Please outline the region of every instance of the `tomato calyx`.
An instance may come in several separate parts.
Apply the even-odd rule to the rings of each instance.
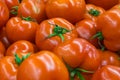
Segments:
[[[88,11],[88,13],[94,16],[99,16],[100,13],[101,12],[95,9],[90,9],[90,11]]]
[[[92,71],[88,71],[84,69],[78,68],[74,68],[70,67],[67,63],[66,66],[69,72],[70,76],[70,80],[74,80],[74,79],[76,75],[79,79],[80,80],[85,80],[85,79],[81,73],[81,72],[86,73],[95,73]]]
[[[19,57],[17,53],[14,54],[15,58],[15,62],[16,62],[18,66],[26,59],[30,56],[30,53],[29,53],[24,56],[22,56],[22,58]]]
[[[14,8],[13,6],[11,10],[10,13],[11,14],[16,16],[18,13],[18,6],[14,6]]]
[[[93,35],[91,39],[93,39],[97,38],[98,39],[98,43],[102,51],[106,50],[105,49],[105,47],[102,43],[104,39],[103,34],[102,36],[102,32],[98,32],[94,35]]]
[[[48,36],[47,38],[50,38],[55,36],[59,36],[62,40],[63,42],[64,40],[64,36],[62,35],[68,32],[69,32],[71,31],[65,28],[63,28],[60,26],[55,24],[51,24],[54,26],[53,33]]]
[[[22,20],[29,21],[37,22],[36,21],[36,20],[31,17],[30,16],[26,17],[21,16]]]

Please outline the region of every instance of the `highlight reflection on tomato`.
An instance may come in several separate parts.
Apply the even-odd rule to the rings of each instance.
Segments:
[[[1,1],[0,2],[0,29],[5,25],[9,18],[9,11],[6,5],[6,4]]]
[[[34,53],[35,49],[34,51],[34,46],[31,42],[24,40],[21,40],[17,41],[9,46],[6,51],[5,55],[8,56],[14,56],[15,53],[18,54],[19,57],[23,57],[21,56],[28,54],[29,53],[33,54],[31,53]]]
[[[62,62],[54,53],[47,51],[41,51],[35,54],[36,55],[31,56],[24,61],[19,67],[17,74],[17,80],[69,80],[69,74],[66,67],[65,66]]]
[[[102,68],[97,70],[94,74],[92,79],[90,80],[107,80],[105,79],[112,80],[120,80],[120,67],[109,65],[107,65],[103,67]]]
[[[46,4],[46,13],[48,17],[48,18],[52,18],[59,17],[63,18],[71,22],[72,23],[76,23],[76,22],[81,20],[82,19],[85,12],[85,1],[83,0],[48,0],[48,2]]]
[[[40,23],[39,27],[37,28],[35,40],[36,44],[40,50],[48,50],[52,51],[56,46],[63,42],[71,39],[74,38],[78,37],[78,35],[75,29],[75,26],[68,21],[62,18],[51,18],[53,19],[44,20],[44,21]]]
[[[13,17],[11,18],[10,18],[6,25],[6,32],[8,40],[12,43],[19,40],[27,40],[33,42],[34,42],[36,30],[38,26],[39,25],[35,22],[31,21],[32,19],[29,17],[24,18],[26,17],[19,18],[21,17]]]
[[[15,58],[12,56],[7,56],[3,58],[0,60],[0,80],[16,80],[17,73],[17,69],[18,67],[16,63],[15,62]]]

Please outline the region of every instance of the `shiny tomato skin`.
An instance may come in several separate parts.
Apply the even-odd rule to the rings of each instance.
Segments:
[[[73,25],[68,21],[62,18],[54,18],[46,20],[42,22],[41,22],[38,28],[37,28],[35,41],[36,43],[36,44],[40,50],[48,50],[52,51],[55,47],[61,43],[70,39],[78,37],[78,35],[75,29],[75,26]],[[60,27],[68,29],[70,32],[68,32],[64,34],[63,33],[64,39],[64,41],[62,41],[62,40],[59,36],[55,36],[50,38],[46,38],[51,34],[53,34],[53,29],[56,27],[53,25],[59,25]]]
[[[24,40],[21,40],[17,41],[10,45],[7,49],[5,55],[8,56],[14,56],[15,53],[18,54],[19,57],[23,57],[22,56],[27,54],[30,53],[34,53],[35,49],[34,51],[34,46],[31,42]]]
[[[81,20],[82,19],[85,12],[85,1],[83,0],[71,0],[73,1],[69,0],[48,0],[48,2],[46,4],[46,13],[48,17],[49,18],[60,17],[66,19],[72,23],[76,23],[76,22]]]
[[[101,55],[101,62],[100,67],[102,67],[106,65],[111,65],[120,67],[119,55],[116,54],[116,53],[106,50],[108,51],[103,51],[99,50],[99,51]]]
[[[90,19],[96,22],[98,16],[99,16],[105,12],[106,11],[102,8],[98,6],[91,4],[86,4],[86,11],[84,15],[85,20],[86,19]],[[91,14],[91,9],[97,11],[99,12],[96,14],[95,13]]]
[[[113,7],[115,5],[119,3],[119,0],[86,0],[87,3],[90,3],[101,7],[105,9],[109,9]]]
[[[100,56],[97,50],[94,46],[84,39],[80,38],[77,38],[70,40],[60,44],[61,45],[59,45],[54,49],[54,53],[62,60],[68,64],[70,66],[74,68],[79,67],[83,69],[90,70],[95,70],[99,67],[100,61]]]
[[[80,38],[84,38],[85,39],[91,43],[96,47],[99,48],[98,41],[97,39],[92,39],[92,38],[96,33],[97,32],[96,27],[96,23],[93,21],[89,19],[84,19],[80,21],[75,24],[76,28],[76,32],[77,31]]]
[[[105,79],[110,80],[120,80],[120,67],[109,65],[107,65],[97,70],[94,74],[91,80],[107,80]]]
[[[9,11],[6,5],[6,4],[1,1],[0,2],[0,29],[5,25],[9,18]]]
[[[67,69],[60,59],[53,53],[48,51],[41,51],[35,54],[36,55],[31,56],[24,61],[19,67],[17,76],[17,80],[69,80],[69,75]]]
[[[20,5],[19,4],[19,0],[3,0],[7,6],[10,11],[12,8],[12,7]]]
[[[35,22],[22,20],[20,17],[13,17],[10,19],[9,20],[6,25],[6,33],[8,40],[12,43],[19,40],[27,40],[33,42],[34,42],[36,30],[38,26],[39,25]]]
[[[118,9],[113,9],[106,11],[106,12],[98,17],[97,21],[97,25],[99,29],[102,33],[102,35],[104,38],[104,44],[107,49],[113,51],[119,51],[120,49],[120,23],[119,25],[120,21],[120,18],[119,13],[120,15],[120,10]]]
[[[4,44],[0,41],[0,60],[3,56],[4,57],[6,49],[5,48]]]
[[[45,6],[45,2],[44,4],[43,0],[23,0],[19,6],[18,11],[18,16],[28,17],[29,16],[33,18],[34,19],[39,23],[45,19],[46,19]]]
[[[10,56],[7,56],[3,58],[0,60],[0,80],[16,80],[17,70],[18,66],[16,65],[14,57]]]

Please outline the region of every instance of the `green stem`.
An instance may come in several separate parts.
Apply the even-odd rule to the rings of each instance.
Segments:
[[[36,22],[36,20],[31,17],[30,16],[26,17],[21,16],[22,20],[28,21],[32,21]]]
[[[14,8],[13,6],[10,12],[10,14],[17,15],[18,13],[18,6],[14,6]]]
[[[78,68],[76,68],[77,70],[78,71],[86,73],[95,73],[93,71],[89,71],[84,69]]]
[[[101,42],[104,38],[102,34],[102,32],[98,32],[94,35],[93,36],[91,39],[93,39],[98,38]]]
[[[57,35],[61,38],[62,42],[64,41],[64,37],[63,34],[59,34]]]
[[[60,37],[62,41],[64,41],[64,37],[63,34],[67,34],[66,33],[71,31],[65,28],[62,28],[61,26],[54,24],[49,23],[54,26],[53,31],[53,33],[47,36],[49,37],[46,38],[50,38],[55,36],[59,36]]]
[[[85,80],[85,79],[81,73],[81,72],[88,73],[93,73],[95,72],[85,70],[80,68],[73,68],[68,65],[64,60],[63,58],[63,61],[65,64],[69,72],[70,76],[70,80],[74,80],[74,79],[76,75],[79,79],[80,80]]]
[[[94,16],[99,16],[100,13],[101,12],[95,9],[90,9],[90,11],[88,13]]]
[[[79,79],[80,80],[85,80],[85,79],[81,73],[77,71],[77,75]]]
[[[102,44],[100,40],[98,40],[98,45],[99,45],[101,50],[104,51],[105,50],[105,46]]]
[[[22,56],[22,58],[19,57],[17,53],[14,54],[15,58],[15,61],[18,66],[26,59],[30,56],[30,53],[29,53],[24,56]]]

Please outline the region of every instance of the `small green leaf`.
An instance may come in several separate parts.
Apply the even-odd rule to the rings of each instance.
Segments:
[[[100,15],[100,11],[99,11],[95,9],[90,9],[90,11],[88,13],[94,16],[99,16]]]
[[[88,73],[95,73],[93,71],[89,71],[84,69],[78,68],[75,69],[78,71]]]
[[[85,79],[82,74],[78,71],[77,72],[77,76],[79,79],[80,80],[85,80]]]
[[[22,57],[22,62],[26,59],[32,54],[29,53],[27,54],[26,55]]]
[[[17,53],[14,54],[15,58],[15,62],[19,65],[20,65],[22,61],[18,55]]]

